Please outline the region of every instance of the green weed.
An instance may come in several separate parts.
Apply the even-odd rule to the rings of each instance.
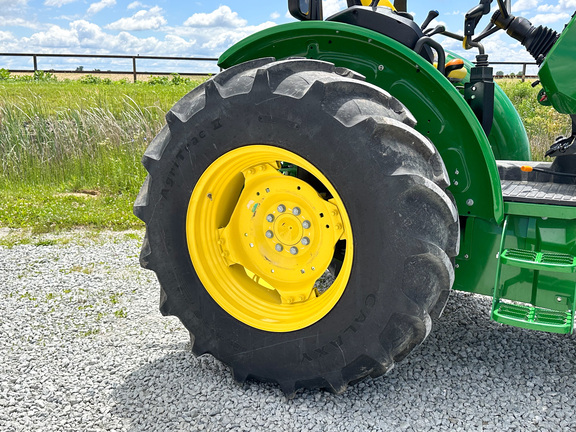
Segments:
[[[127,317],[127,313],[124,309],[120,309],[115,311],[114,314],[117,318],[125,318]]]

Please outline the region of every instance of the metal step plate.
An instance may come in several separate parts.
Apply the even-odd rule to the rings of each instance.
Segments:
[[[501,182],[504,201],[527,203],[556,205],[571,206],[576,206],[576,184],[565,184],[506,180],[502,180]]]

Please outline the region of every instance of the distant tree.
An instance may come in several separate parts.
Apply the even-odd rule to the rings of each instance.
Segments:
[[[92,71],[96,72],[100,72],[100,69],[95,69]]]
[[[523,76],[523,71],[519,71],[516,75],[520,77]]]
[[[74,70],[77,72],[81,72],[85,69],[84,68],[83,66],[79,66]]]
[[[511,78],[515,78],[516,76],[517,75],[513,72],[511,72],[510,75]]]
[[[502,71],[497,71],[496,74],[496,76],[500,78],[504,76],[504,72]]]

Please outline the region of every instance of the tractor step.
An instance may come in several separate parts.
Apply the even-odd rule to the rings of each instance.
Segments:
[[[494,289],[491,317],[494,321],[523,328],[563,334],[572,333],[574,329],[576,306],[576,257],[570,254],[551,251],[540,251],[538,242],[526,242],[527,249],[521,248],[514,237],[508,243],[517,247],[505,247],[506,243],[507,228],[509,223],[517,225],[523,221],[514,215],[508,215],[504,222]],[[561,252],[569,252],[569,249]]]
[[[576,272],[576,257],[567,254],[551,253],[545,253],[520,249],[505,249],[501,255],[500,260],[501,264],[509,265],[528,269],[566,273],[572,273]]]
[[[529,329],[564,334],[571,334],[574,324],[574,315],[573,311],[558,311],[526,305],[514,304],[499,301],[493,306],[492,319],[497,322]]]

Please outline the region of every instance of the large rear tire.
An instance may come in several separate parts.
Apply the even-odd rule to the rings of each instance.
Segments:
[[[167,113],[167,125],[149,146],[142,161],[149,174],[135,204],[134,213],[146,223],[146,235],[141,255],[141,266],[156,271],[161,287],[161,313],[178,317],[190,332],[195,355],[209,353],[229,366],[239,383],[249,378],[278,383],[288,396],[301,388],[325,388],[338,394],[361,377],[382,375],[425,339],[431,328],[431,317],[441,314],[453,281],[452,259],[457,253],[459,239],[458,214],[446,191],[448,180],[442,160],[432,144],[413,129],[414,119],[397,100],[350,71],[322,61],[261,59],[232,67],[190,92]],[[320,277],[329,269],[335,273],[327,280]]]

